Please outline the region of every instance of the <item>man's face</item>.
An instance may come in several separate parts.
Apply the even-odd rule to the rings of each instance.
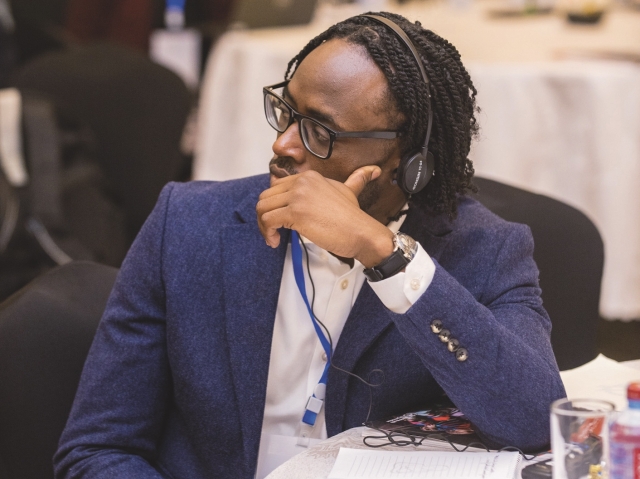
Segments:
[[[386,79],[383,73],[369,57],[364,48],[339,39],[334,39],[324,43],[311,52],[301,63],[284,92],[284,99],[300,113],[311,117],[337,131],[376,131],[395,130],[400,123],[401,117],[391,102]],[[380,177],[367,185],[359,198],[360,207],[372,216],[384,223],[400,209],[406,200],[400,188],[392,183],[400,159],[399,140],[352,138],[336,139],[330,159],[320,159],[308,151],[303,145],[297,122],[293,122],[284,133],[279,134],[272,148],[275,154],[270,164],[271,181],[278,177],[315,170],[327,178],[344,182],[355,169],[368,165],[378,165],[382,171]]]

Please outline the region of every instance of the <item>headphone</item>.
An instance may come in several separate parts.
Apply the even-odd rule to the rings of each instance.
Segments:
[[[428,145],[431,133],[433,116],[431,105],[431,96],[429,90],[430,83],[423,64],[415,46],[403,30],[393,21],[383,16],[372,14],[365,14],[361,17],[367,17],[377,22],[386,26],[393,31],[396,35],[409,49],[413,55],[419,68],[427,88],[428,117],[427,130],[423,146],[416,152],[403,157],[397,169],[396,182],[403,192],[410,195],[417,193],[427,185],[434,173],[434,167],[435,161],[432,153],[428,151]]]

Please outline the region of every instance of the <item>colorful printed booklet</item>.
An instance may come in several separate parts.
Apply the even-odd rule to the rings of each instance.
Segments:
[[[435,440],[446,441],[465,446],[470,445],[477,447],[482,447],[483,442],[474,429],[473,425],[457,407],[450,405],[437,405],[432,408],[408,413],[382,421],[373,421],[366,426],[377,429],[390,436],[394,441],[401,441],[403,436],[415,437],[417,441],[424,437]]]

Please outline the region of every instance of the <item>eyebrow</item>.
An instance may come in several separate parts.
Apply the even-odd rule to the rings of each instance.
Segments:
[[[338,126],[333,117],[325,113],[314,108],[310,108],[308,111],[309,115],[305,115],[339,132],[344,131],[343,129]],[[287,85],[283,89],[282,95],[285,100],[291,102],[293,107],[297,108],[296,102],[290,94]]]

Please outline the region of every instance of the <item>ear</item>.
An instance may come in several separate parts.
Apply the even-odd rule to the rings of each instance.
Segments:
[[[395,185],[397,184],[397,174],[401,159],[399,145],[396,145],[390,153],[390,155],[385,163],[382,169],[382,174],[388,177],[390,182]]]

